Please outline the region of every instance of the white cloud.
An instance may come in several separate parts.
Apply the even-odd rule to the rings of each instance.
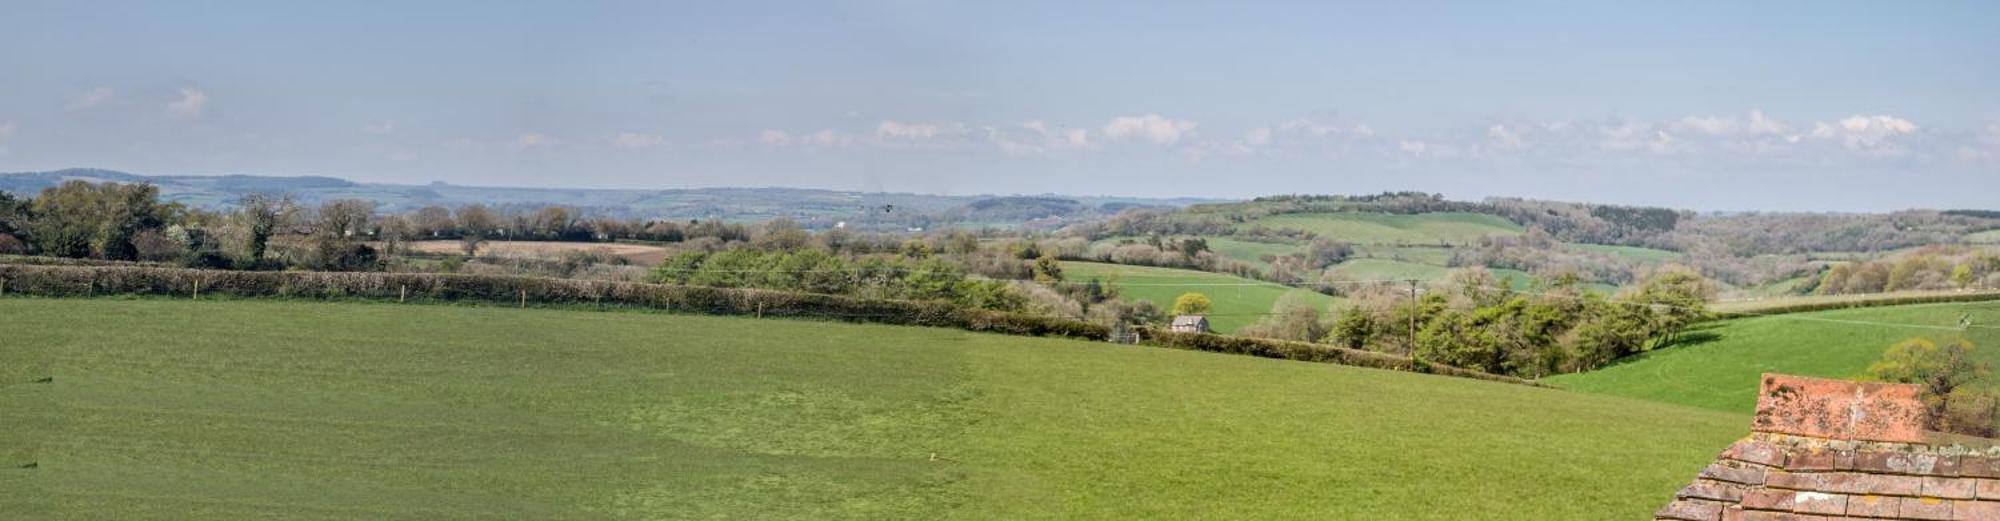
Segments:
[[[559,144],[559,140],[541,133],[530,132],[521,134],[508,143],[509,148],[516,151],[550,147]]]
[[[661,136],[650,134],[631,132],[620,132],[610,138],[611,144],[616,147],[628,149],[645,149],[665,145],[665,140]]]
[[[761,132],[757,140],[760,143],[775,146],[784,146],[792,144],[794,140],[789,134],[783,131],[771,129],[768,129]]]
[[[75,111],[89,109],[100,105],[110,100],[114,96],[114,91],[108,87],[101,86],[90,89],[71,98],[64,106],[65,111]]]
[[[192,117],[201,115],[210,101],[209,97],[202,91],[191,88],[181,88],[179,91],[180,97],[167,105],[167,110],[172,114],[185,117]]]
[[[1895,141],[1896,137],[1909,135],[1918,131],[1918,126],[1908,120],[1886,115],[1867,116],[1856,115],[1831,123],[1817,123],[1810,134],[1812,138],[1837,143],[1846,149],[1867,155],[1882,156],[1901,155],[1909,150],[1906,146]]]
[[[1672,147],[1676,140],[1668,131],[1649,124],[1628,121],[1614,127],[1606,127],[1599,129],[1600,139],[1597,144],[1601,148],[1612,151],[1643,151],[1656,154],[1672,153]]]
[[[895,121],[882,121],[875,130],[875,135],[878,140],[888,141],[897,140],[909,140],[913,141],[937,138],[944,132],[944,127],[936,124],[906,123]]]
[[[17,125],[13,122],[10,121],[0,125],[0,144],[4,144],[12,139],[16,133],[17,129]]]
[[[982,127],[988,141],[1008,155],[1035,155],[1061,151],[1089,150],[1097,146],[1091,141],[1089,130],[1081,128],[1052,128],[1045,122],[1038,120],[1032,120],[1010,128]]]
[[[1491,124],[1486,131],[1486,136],[1493,146],[1503,149],[1519,149],[1527,146],[1527,141],[1521,132],[1517,130],[1510,130],[1505,124]]]
[[[1101,129],[1105,135],[1113,140],[1142,139],[1161,144],[1172,144],[1192,135],[1197,126],[1196,122],[1185,120],[1175,120],[1156,114],[1148,114],[1141,116],[1124,116],[1114,118]]]
[[[397,123],[393,120],[385,120],[364,125],[362,130],[368,134],[381,135],[387,135],[394,134],[397,129]]]

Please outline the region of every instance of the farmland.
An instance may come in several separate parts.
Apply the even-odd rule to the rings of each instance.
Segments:
[[[1447,212],[1408,215],[1380,213],[1344,212],[1340,213],[1306,213],[1273,215],[1250,221],[1248,225],[1309,231],[1330,239],[1357,244],[1408,244],[1469,243],[1485,236],[1521,234],[1522,227],[1501,217],[1483,214]]]
[[[2000,301],[1961,304],[1933,304],[1854,309],[1737,319],[1698,326],[1682,345],[1654,351],[1597,371],[1549,378],[1545,381],[1565,388],[1742,413],[1752,411],[1758,374],[1765,372],[1844,378],[1858,377],[1890,345],[1911,337],[1968,338],[1978,346],[1978,356],[2000,365],[2000,329],[1974,328],[1962,333],[1956,329],[1962,316],[1969,316],[1975,324],[2000,325]]]
[[[24,360],[0,396],[12,414],[1,427],[0,518],[368,518],[386,519],[563,518],[1105,518],[1594,519],[1644,517],[1743,429],[1746,416],[1626,399],[1425,375],[1076,341],[995,336],[950,330],[636,313],[260,301],[66,300],[0,298],[0,326],[12,334],[7,357]],[[51,383],[22,383],[37,374],[53,376]]]
[[[568,252],[590,252],[619,257],[636,264],[654,265],[664,260],[670,252],[664,247],[643,244],[529,241],[486,241],[479,246],[479,254],[506,257],[537,257],[558,255]],[[409,244],[414,251],[429,254],[441,254],[454,255],[463,253],[460,241],[417,241]]]
[[[1098,279],[1118,289],[1120,298],[1130,300],[1147,300],[1168,309],[1179,295],[1189,292],[1203,293],[1213,301],[1214,307],[1209,316],[1212,328],[1219,332],[1230,332],[1257,321],[1262,314],[1269,313],[1281,298],[1289,294],[1329,307],[1340,299],[1310,291],[1223,274],[1178,269],[1083,262],[1064,262],[1063,267],[1068,281],[1078,283]]]

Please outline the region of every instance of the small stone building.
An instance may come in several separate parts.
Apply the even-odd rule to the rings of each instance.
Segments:
[[[1205,316],[1199,315],[1180,315],[1173,318],[1170,327],[1170,331],[1182,333],[1207,333],[1211,331],[1209,323]]]
[[[2000,520],[2000,447],[1968,447],[1941,434],[1923,431],[1926,414],[1916,385],[1867,383],[1764,374],[1751,434],[1728,448],[1654,516],[1659,520],[1692,521],[1814,521],[1844,519],[1955,521]]]

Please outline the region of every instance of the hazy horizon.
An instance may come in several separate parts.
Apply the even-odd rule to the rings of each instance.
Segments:
[[[577,188],[785,187],[959,195],[1032,194],[1229,198],[1292,193],[1431,192],[1462,200],[1501,196],[1729,211],[1880,211],[1910,208],[1992,208],[2000,185],[2000,40],[1988,26],[2000,4],[1793,3],[1589,6],[1458,4],[1434,8],[1276,3],[1214,7],[1137,3],[976,5],[941,2],[846,2],[819,4],[483,3],[288,5],[7,2],[15,24],[4,34],[0,96],[0,172],[96,167],[149,175],[319,175],[375,183]]]

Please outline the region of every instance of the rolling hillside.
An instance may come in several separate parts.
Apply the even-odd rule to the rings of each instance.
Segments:
[[[1484,214],[1453,212],[1426,213],[1413,215],[1357,212],[1305,213],[1273,215],[1252,220],[1246,225],[1305,230],[1329,239],[1358,244],[1410,244],[1467,243],[1489,235],[1516,235],[1523,231],[1522,227],[1501,217]]]
[[[1981,358],[2000,366],[2000,329],[1973,328],[1962,333],[1956,329],[1962,316],[1969,316],[1975,324],[2000,327],[2000,301],[1961,304],[1935,304],[1853,309],[1729,320],[1705,325],[1689,333],[1686,344],[1655,351],[1596,371],[1548,378],[1547,383],[1578,390],[1742,413],[1753,411],[1758,375],[1764,372],[1843,378],[1857,377],[1892,344],[1916,336],[1943,338],[1963,336],[1974,341]]]
[[[0,298],[0,327],[10,332],[0,453],[0,518],[652,519],[1047,518],[1643,519],[1745,428],[1746,416],[1550,389],[1247,357],[931,329],[632,313],[258,301],[70,300]]]
[[[1262,315],[1271,312],[1282,297],[1290,295],[1330,307],[1341,299],[1311,291],[1224,274],[1190,270],[1084,262],[1063,262],[1065,277],[1071,283],[1082,283],[1095,278],[1117,288],[1121,298],[1129,300],[1147,299],[1163,309],[1170,309],[1175,299],[1183,293],[1196,292],[1206,295],[1214,302],[1214,308],[1208,316],[1214,331],[1228,333],[1258,321]]]

